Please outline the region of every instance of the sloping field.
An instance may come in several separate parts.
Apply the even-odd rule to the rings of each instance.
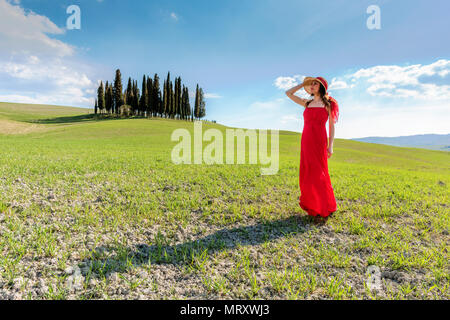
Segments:
[[[66,117],[82,115],[93,113],[91,109],[81,108],[60,106],[46,105],[28,104],[14,103],[0,102],[0,118],[26,122],[32,122],[48,118]]]
[[[24,134],[47,131],[51,130],[64,123],[58,122],[57,119],[65,119],[67,122],[72,116],[79,117],[87,117],[89,113],[89,110],[84,108],[80,108],[56,106],[25,104],[9,103],[0,102],[0,134],[9,135]],[[49,126],[53,123],[47,119],[52,119],[54,126]]]
[[[298,206],[299,187],[300,134],[284,131],[280,133],[279,172],[275,175],[261,176],[261,164],[173,164],[170,154],[178,141],[170,141],[174,129],[185,128],[194,136],[193,122],[164,119],[99,119],[73,108],[0,104],[0,120],[52,129],[21,134],[0,133],[0,299],[165,299],[449,299],[449,215],[450,153],[414,148],[403,148],[336,139],[332,158],[328,160],[332,182],[339,209],[325,224],[314,224]],[[205,122],[202,129],[214,128],[223,132],[230,127]]]

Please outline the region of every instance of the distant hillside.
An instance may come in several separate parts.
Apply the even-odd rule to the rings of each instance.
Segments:
[[[59,126],[64,125],[71,120],[86,120],[90,117],[92,117],[92,110],[85,108],[81,108],[62,106],[20,103],[0,102],[0,134],[27,134],[35,132],[42,132],[54,129]],[[53,124],[53,126],[48,125]]]
[[[0,102],[0,119],[4,119],[27,122],[32,122],[36,120],[41,119],[57,117],[79,115],[93,113],[92,109],[64,106],[48,105],[34,104],[20,103]]]
[[[444,151],[450,151],[450,134],[423,134],[421,135],[402,136],[396,137],[370,137],[350,139],[351,140],[370,143],[384,144],[393,146],[404,147],[412,147],[421,148]]]

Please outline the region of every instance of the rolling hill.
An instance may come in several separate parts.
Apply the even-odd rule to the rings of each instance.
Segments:
[[[323,225],[314,223],[298,205],[299,188],[298,183],[301,134],[280,130],[279,151],[279,172],[274,175],[260,175],[261,164],[175,164],[170,157],[176,142],[170,140],[174,130],[184,128],[193,134],[193,122],[168,119],[99,119],[84,109],[55,106],[0,103],[0,282],[0,298],[61,299],[385,299],[449,299],[448,274],[450,153],[441,151],[390,146],[336,138],[333,156],[328,160],[330,175],[339,210]],[[378,270],[381,287],[370,288],[369,267]],[[213,128],[223,132],[230,127],[204,121],[203,129]]]
[[[419,135],[404,136],[394,137],[369,137],[350,139],[352,140],[370,143],[375,143],[395,146],[406,147],[412,147],[429,149],[436,150],[446,151],[450,151],[450,134],[423,134]]]

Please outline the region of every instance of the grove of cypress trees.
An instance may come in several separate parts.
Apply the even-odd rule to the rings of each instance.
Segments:
[[[130,105],[132,115],[151,117],[156,116],[173,119],[191,120],[204,118],[206,113],[203,89],[196,85],[196,89],[194,106],[191,107],[188,87],[182,84],[181,77],[176,77],[172,83],[169,71],[163,85],[163,92],[161,92],[159,76],[155,73],[153,79],[149,76],[143,74],[142,85],[142,89],[139,88],[138,81],[129,77],[126,90],[123,90],[122,83],[122,76],[119,68],[115,75],[114,84],[107,81],[105,88],[101,80],[97,93],[94,110],[95,114],[101,113],[105,110],[109,113],[120,113],[119,108],[125,104]]]

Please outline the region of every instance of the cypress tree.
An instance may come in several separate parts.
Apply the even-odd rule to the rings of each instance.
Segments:
[[[124,104],[123,103],[124,99],[123,98],[123,91],[121,75],[120,69],[117,69],[114,84],[113,94],[114,96],[114,107],[113,112],[115,111],[116,114],[120,113],[119,112],[119,107]]]
[[[170,72],[169,70],[167,78],[165,82],[164,95],[164,107],[163,114],[164,112],[164,117],[167,118],[167,116],[170,112],[170,85],[169,87],[170,79]]]
[[[197,83],[196,90],[195,100],[194,109],[194,116],[197,120],[199,117],[199,87]]]
[[[137,112],[138,116],[140,116],[139,103],[139,93],[138,84],[137,80],[135,81],[133,81],[133,106],[134,108]]]
[[[181,77],[178,77],[176,82],[175,91],[175,102],[177,118],[180,119],[182,118],[182,108],[181,103],[182,105],[181,98],[182,94],[181,87]]]
[[[97,115],[98,110],[97,97],[95,100],[94,114]]]
[[[168,87],[168,83],[167,78],[164,82],[164,94],[163,98],[162,115],[164,117],[166,117],[167,109],[168,111],[169,98],[168,91],[169,93]]]
[[[163,106],[162,97],[160,86],[159,76],[155,73],[153,83],[153,106],[152,106],[155,116],[161,114],[162,104]]]
[[[182,119],[184,120],[188,120],[190,115],[191,115],[190,109],[189,95],[188,88],[183,85],[182,104]]]
[[[184,120],[185,114],[185,89],[184,85],[183,85],[181,93],[180,102],[180,119]]]
[[[108,85],[106,91],[106,108],[109,114],[112,110],[113,112],[114,100],[112,83]]]
[[[103,83],[102,80],[98,89],[97,95],[98,103],[98,108],[103,109],[105,108],[105,97]]]
[[[199,118],[202,118],[206,116],[206,112],[205,105],[203,89],[201,87],[199,90]]]
[[[126,97],[125,100],[126,100],[125,104],[130,105],[132,104],[132,97],[133,93],[132,90],[131,77],[129,77],[126,91],[124,96]]]
[[[104,92],[105,96],[105,105],[103,107],[104,110],[109,110],[109,100],[108,100],[109,98],[108,93],[109,87],[109,83],[110,82],[106,81]]]
[[[169,106],[169,112],[170,118],[172,118],[173,119],[175,115],[174,95],[173,84],[171,81],[169,84],[169,97],[170,101]]]
[[[174,106],[174,117],[177,119],[179,115],[178,104],[178,100],[177,102],[178,97],[177,97],[179,93],[178,92],[178,78],[176,78],[174,84],[173,100]]]
[[[175,78],[172,87],[171,97],[172,101],[172,118],[176,118],[177,114],[176,98],[177,84],[177,78]]]
[[[139,106],[140,111],[144,117],[147,107],[148,100],[147,93],[147,82],[145,74],[143,77],[142,86],[142,91],[139,103],[140,107]]]
[[[133,116],[136,115],[136,111],[137,111],[135,107],[135,101],[134,96],[135,90],[134,86],[135,82],[130,80],[130,86],[129,101],[127,102],[131,107],[131,113]]]
[[[152,116],[153,100],[153,83],[152,79],[148,76],[147,77],[147,103],[146,107],[147,117],[148,117]]]
[[[109,92],[109,83],[110,82],[106,81],[105,88],[105,104],[102,109],[106,110],[110,110]]]
[[[187,87],[186,88],[186,105],[187,105],[186,109],[188,118],[186,119],[189,119],[189,117],[191,114],[191,109],[189,95],[189,91]]]

